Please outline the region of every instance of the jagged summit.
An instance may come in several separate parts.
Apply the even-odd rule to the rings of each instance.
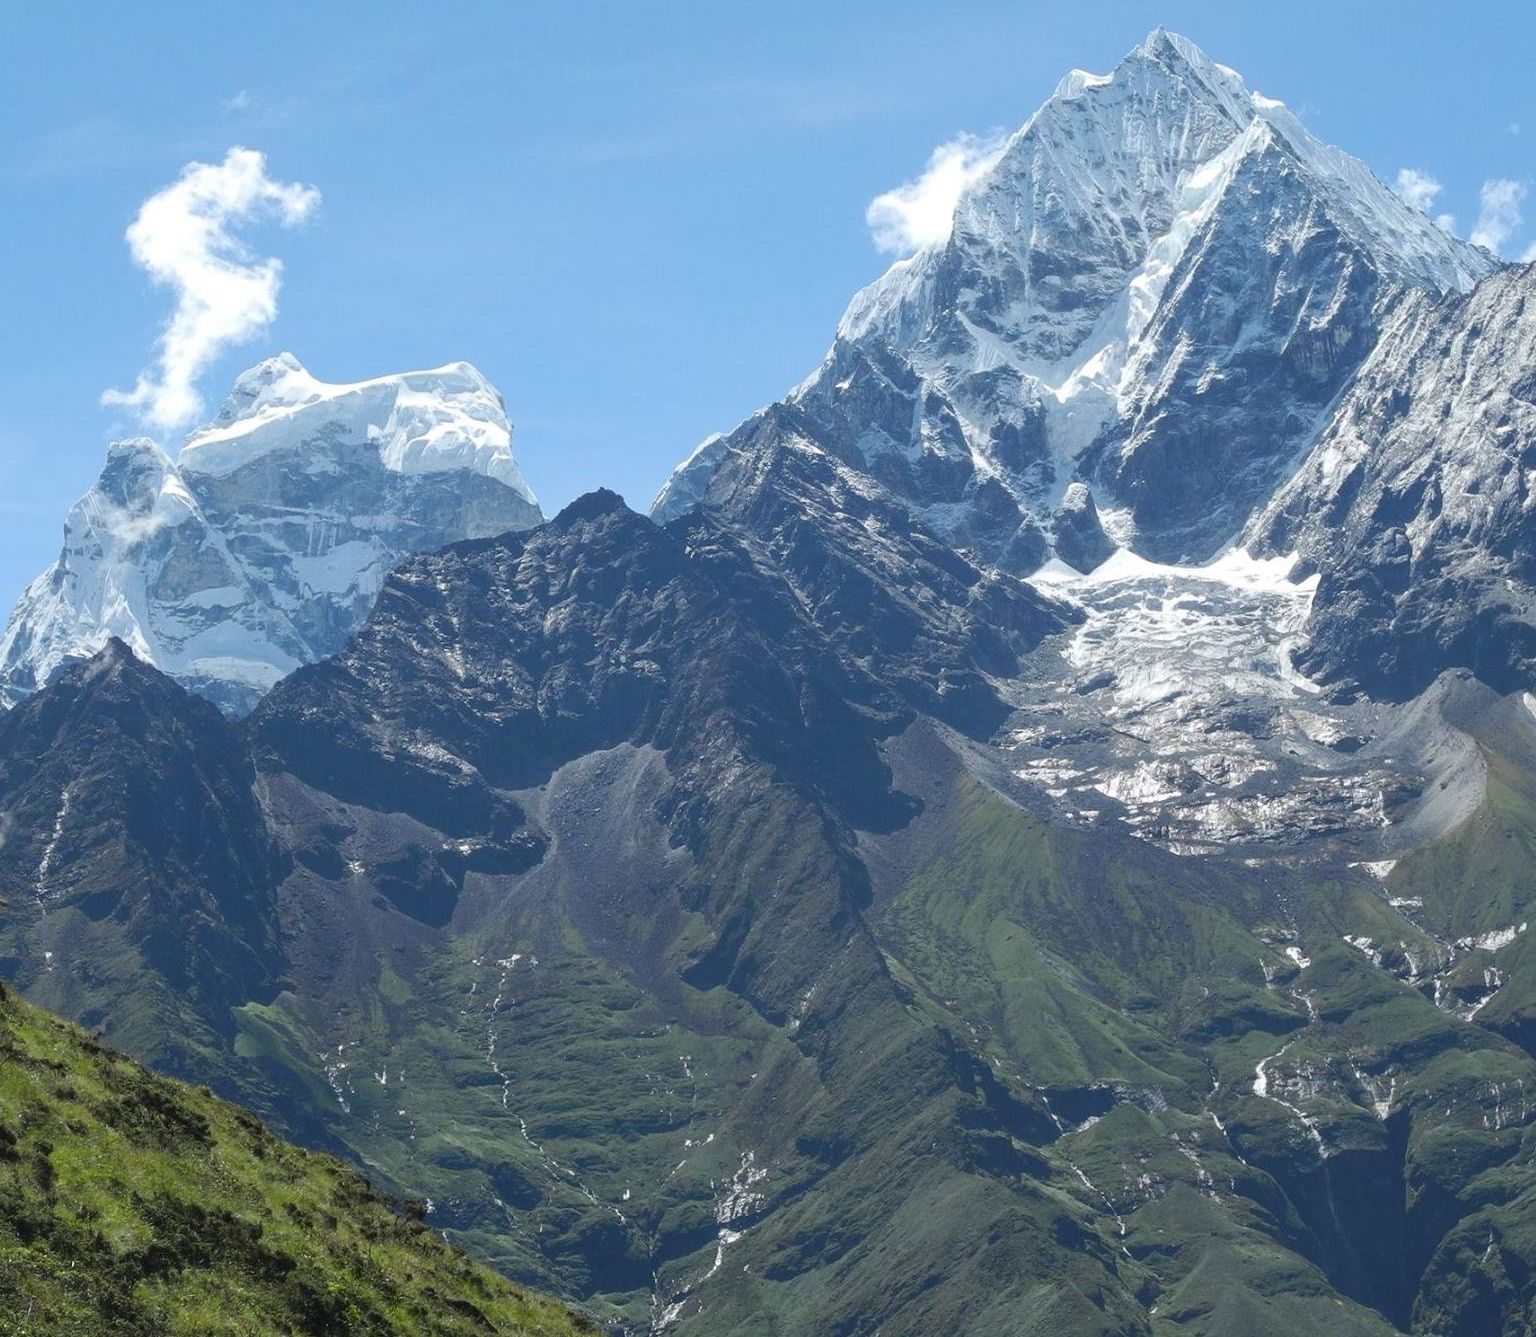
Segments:
[[[1086,365],[1052,366],[1078,349],[1092,357],[1103,347],[1082,348],[1082,341],[1111,298],[1125,308],[1112,314],[1126,343],[1141,331],[1187,247],[1217,200],[1241,178],[1243,161],[1275,153],[1270,169],[1304,171],[1308,185],[1383,273],[1446,290],[1465,290],[1491,267],[1486,256],[1450,236],[1375,178],[1364,165],[1316,139],[1282,103],[1251,91],[1237,72],[1208,58],[1193,41],[1157,28],[1106,76],[1074,71],[1005,146],[993,167],[966,191],[957,204],[952,234],[909,263],[899,264],[854,298],[839,328],[840,338],[878,336],[897,348],[929,341],[929,360],[937,362],[956,341],[944,318],[961,314],[1006,341],[1003,349],[972,336],[973,354],[1026,365],[1061,395]],[[954,313],[934,304],[957,252],[1016,290],[1007,310],[990,311],[988,284],[956,297]]]
[[[1315,138],[1283,103],[1250,90],[1237,71],[1212,60],[1190,40],[1159,27],[1105,76],[1074,69],[1005,145],[993,166],[966,190],[956,205],[954,229],[949,238],[925,248],[929,253],[984,242],[999,246],[1003,255],[1059,250],[1068,224],[1081,229],[1100,260],[1146,259],[1145,251],[1195,199],[1180,199],[1184,186],[1199,198],[1230,163],[1214,161],[1226,152],[1235,160],[1278,146],[1315,175],[1319,188],[1327,188],[1378,262],[1408,277],[1463,291],[1490,269],[1485,256],[1449,235],[1379,181],[1361,162]],[[917,284],[926,267],[920,262],[901,262],[854,299],[839,329],[843,337],[858,338],[879,321],[891,296]],[[1051,288],[1046,281],[1032,295],[1043,301]],[[1193,184],[1188,178],[1208,163],[1211,169]]]
[[[297,402],[282,392],[287,388],[297,388],[300,381],[312,379],[294,354],[285,351],[259,362],[236,377],[229,394],[215,419],[215,425],[226,426],[238,419],[253,415],[274,402]]]
[[[1493,256],[1446,233],[1348,155],[1319,141],[1281,103],[1257,93],[1186,38],[1157,28],[1106,76],[1073,70],[957,202],[951,234],[899,262],[851,300],[824,364],[786,399],[806,417],[809,440],[874,477],[948,541],[1013,570],[1030,571],[1052,555],[1053,517],[1074,480],[1092,484],[1106,530],[1119,542],[1160,560],[1204,560],[1228,544],[1317,430],[1322,411],[1371,348],[1387,300],[1398,291],[1463,292],[1496,266]],[[707,499],[708,480],[726,453],[752,433],[744,426],[681,464],[654,506],[662,519]]]
[[[543,516],[511,453],[511,429],[499,393],[467,362],[340,385],[318,380],[289,352],[258,363],[239,377],[215,422],[190,434],[175,461],[157,443],[141,437],[111,444],[101,477],[67,516],[62,555],[23,594],[0,641],[0,699],[9,704],[41,686],[61,664],[90,655],[115,635],[139,656],[231,709],[244,710],[285,673],[338,649],[367,615],[388,571],[408,554],[540,523]]]
[[[1100,74],[1077,68],[1067,71],[1053,91],[1050,102],[1073,98],[1091,89],[1106,86],[1126,77],[1126,73],[1147,66],[1155,67],[1167,75],[1194,80],[1203,85],[1216,97],[1230,99],[1235,119],[1244,119],[1242,109],[1249,96],[1245,83],[1235,69],[1212,61],[1193,41],[1163,28],[1154,28],[1142,43],[1131,49],[1109,74]]]
[[[612,513],[627,511],[627,506],[622,496],[608,488],[597,488],[576,498],[565,506],[554,518],[553,523],[567,526],[574,523]]]

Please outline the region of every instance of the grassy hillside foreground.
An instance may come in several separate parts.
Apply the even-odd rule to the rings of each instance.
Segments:
[[[304,1152],[271,1136],[254,1116],[203,1091],[155,1075],[0,986],[0,1333],[92,1337],[239,1334],[524,1334],[556,1337],[592,1329],[553,1302],[523,1292],[450,1248],[419,1222],[400,1215],[355,1173],[332,1157]]]

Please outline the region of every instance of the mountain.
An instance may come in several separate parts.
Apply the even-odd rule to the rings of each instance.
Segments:
[[[777,552],[700,515],[657,529],[598,493],[539,530],[418,557],[393,577],[368,625],[344,654],[281,683],[248,724],[278,840],[299,853],[283,899],[301,919],[285,995],[241,1014],[248,1051],[313,1074],[311,1054],[335,1052],[328,1129],[419,1191],[441,1185],[443,1225],[514,1273],[581,1297],[631,1324],[707,1332],[1009,1330],[1135,1331],[1165,1309],[1185,1331],[1384,1331],[1413,1318],[1471,1334],[1487,1313],[1517,1313],[1528,1292],[1462,1260],[1469,1240],[1495,1236],[1505,1276],[1532,1255],[1519,1227],[1532,1186],[1520,1096],[1536,1067],[1520,1045],[1519,997],[1488,984],[1523,972],[1528,891],[1504,869],[1472,868],[1455,901],[1432,883],[1447,837],[1429,840],[1394,869],[1164,853],[1118,821],[1078,830],[1050,821],[982,717],[968,735],[935,721],[881,654],[853,655],[836,601],[811,600]],[[1515,775],[1536,758],[1536,725],[1518,704],[1466,691],[1444,711]],[[1529,799],[1494,792],[1471,818],[1496,850],[1524,825]],[[892,573],[930,541],[884,533]]]
[[[63,662],[91,655],[113,636],[226,708],[243,712],[288,671],[337,650],[366,616],[386,574],[404,556],[461,539],[537,524],[542,516],[511,455],[509,425],[497,392],[467,363],[338,386],[314,379],[289,353],[242,373],[214,423],[191,434],[175,461],[145,438],[115,443],[98,482],[68,514],[61,557],[24,592],[0,641],[0,700],[11,703],[41,686]]]
[[[1105,77],[1072,71],[959,201],[949,237],[900,262],[851,301],[824,364],[784,401],[698,449],[663,488],[653,512],[664,520],[695,504],[714,504],[709,481],[724,457],[763,447],[773,419],[792,415],[805,440],[876,481],[938,536],[989,564],[1027,575],[1055,552],[1091,565],[1104,546],[1075,549],[1067,531],[1101,522],[1118,542],[1155,561],[1204,561],[1228,544],[1315,437],[1325,410],[1375,344],[1385,315],[1405,292],[1461,293],[1495,268],[1494,258],[1443,231],[1345,154],[1320,142],[1281,104],[1258,94],[1184,38],[1157,29]]]
[[[1156,31],[1107,77],[1072,73],[958,206],[953,233],[856,297],[825,365],[797,391],[699,449],[647,519],[598,490],[546,522],[403,554],[341,640],[279,678],[249,713],[224,714],[123,637],[65,665],[0,719],[0,975],[132,1052],[253,1108],[291,1138],[347,1156],[385,1191],[421,1200],[427,1224],[517,1281],[562,1295],[628,1334],[966,1334],[1481,1337],[1536,1328],[1536,937],[1536,690],[1525,645],[1531,274],[1457,242],[1182,38]],[[212,429],[191,439],[174,471],[138,450],[122,468],[201,487],[335,456],[306,425],[297,456]],[[256,379],[228,417],[281,427],[311,393]],[[245,483],[225,523],[256,535],[272,514]],[[455,497],[508,484],[473,468],[431,473]],[[139,549],[102,567],[104,581],[137,580]],[[358,477],[393,472],[376,435]]]
[[[431,1200],[427,1220],[515,1277],[581,1300],[632,1331],[989,1331],[1390,1332],[1398,1324],[1470,1335],[1523,1309],[1531,1168],[1522,1133],[1536,1061],[1526,1052],[1529,888],[1518,873],[1536,805],[1536,720],[1483,688],[1446,705],[1506,776],[1466,822],[1388,868],[1168,853],[1115,819],[1077,829],[1058,823],[980,721],[972,738],[916,710],[812,621],[791,582],[746,541],[701,515],[660,528],[596,493],[541,528],[415,557],[389,580],[367,625],[342,655],[294,673],[237,726],[115,645],[17,708],[22,721],[69,717],[83,740],[127,716],[150,739],[191,729],[247,748],[250,790],[211,783],[199,829],[247,841],[251,792],[279,857],[264,899],[279,919],[282,953],[240,993],[191,992],[201,1074],[309,1142],[346,1149],[387,1189]],[[107,1036],[142,1039],[130,1001],[226,950],[214,922],[170,962],[143,949],[153,930],[126,905],[105,914],[69,895],[9,907],[5,951],[30,991],[96,1007]],[[106,767],[82,777],[48,874],[123,842]],[[97,963],[128,958],[137,973],[109,977]],[[59,950],[81,932],[95,932],[91,952]],[[0,802],[17,807],[17,766]]]
[[[910,705],[969,732],[987,733],[1004,723],[1010,708],[998,684],[1018,675],[1022,657],[1047,638],[1081,621],[1081,610],[1007,573],[981,565],[942,542],[881,486],[815,444],[803,416],[793,406],[768,413],[744,439],[746,448],[722,461],[711,481],[711,503],[704,511],[722,520],[781,574],[806,614],[846,655],[886,680]]]
[[[1295,552],[1321,575],[1300,665],[1320,681],[1366,688],[1372,696],[1413,697],[1444,669],[1468,669],[1501,691],[1528,690],[1536,680],[1536,534],[1531,521],[1536,440],[1536,268],[1503,269],[1465,296],[1437,304],[1417,294],[1395,308],[1378,345],[1335,409],[1303,465],[1251,523],[1243,537],[1256,552]]]
[[[122,1337],[238,1331],[245,1333],[487,1333],[553,1336],[595,1330],[549,1301],[523,1293],[446,1247],[420,1222],[397,1213],[355,1173],[329,1157],[305,1153],[276,1139],[248,1112],[144,1070],[89,1036],[0,988],[0,1305],[7,1333]]]
[[[217,709],[135,658],[124,642],[113,639],[93,659],[65,666],[50,690],[28,697],[0,718],[0,788],[5,794],[0,876],[13,902],[0,941],[6,977],[20,984],[34,1000],[95,1028],[109,1022],[116,1041],[157,1066],[192,1081],[218,1077],[205,1056],[233,1034],[228,1010],[248,996],[276,989],[284,960],[274,896],[286,859],[266,832],[251,762],[241,736]],[[10,933],[23,903],[36,921],[24,945]]]

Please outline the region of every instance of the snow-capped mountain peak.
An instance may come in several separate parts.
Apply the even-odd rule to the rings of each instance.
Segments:
[[[1069,483],[1091,483],[1106,530],[1158,560],[1204,560],[1230,542],[1317,432],[1325,407],[1371,347],[1387,297],[1407,287],[1441,294],[1466,290],[1497,265],[1493,257],[1444,231],[1347,154],[1321,142],[1280,102],[1257,93],[1185,37],[1157,28],[1107,75],[1072,70],[958,199],[949,235],[896,264],[851,300],[825,363],[785,400],[818,424],[811,437],[844,461],[860,463],[950,543],[1021,572],[1048,559]],[[737,439],[759,441],[758,417],[681,465],[657,500],[663,518],[707,498],[709,476]],[[878,403],[863,392],[858,365],[880,366]]]
[[[1086,319],[1101,309],[1159,240],[1179,230],[1180,200],[1197,174],[1218,163],[1235,143],[1245,155],[1273,148],[1288,151],[1387,271],[1449,289],[1464,290],[1489,269],[1486,258],[1448,234],[1381,182],[1361,162],[1315,138],[1283,103],[1250,90],[1236,71],[1211,59],[1190,40],[1159,27],[1105,76],[1074,69],[1004,147],[995,164],[961,195],[949,238],[898,264],[854,298],[839,328],[840,337],[856,339],[874,334],[899,347],[924,337],[928,293],[948,252],[985,252],[998,279],[1015,264],[1024,278],[1006,313],[1013,319],[1001,329],[1045,366],[1076,349]],[[1039,263],[1047,257],[1077,263],[1088,272]]]
[[[290,407],[321,398],[320,383],[313,378],[291,352],[284,351],[249,368],[237,377],[213,425],[224,428],[239,420],[256,417],[273,408]]]
[[[286,352],[242,373],[214,423],[191,434],[174,462],[158,444],[142,438],[112,444],[99,481],[69,513],[61,557],[23,594],[0,641],[0,700],[10,702],[40,687],[62,663],[93,654],[114,635],[140,655],[231,709],[246,708],[286,672],[338,650],[367,615],[388,571],[409,554],[536,524],[543,518],[511,452],[511,427],[497,391],[468,362],[339,385],[321,381]]]

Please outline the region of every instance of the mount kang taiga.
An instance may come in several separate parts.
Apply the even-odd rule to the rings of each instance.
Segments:
[[[113,635],[193,689],[243,714],[286,672],[339,650],[366,618],[390,569],[411,553],[539,523],[544,519],[511,454],[509,425],[498,393],[467,363],[340,386],[317,381],[288,353],[244,372],[212,425],[191,434],[174,462],[156,443],[142,438],[113,444],[99,482],[70,510],[62,554],[24,593],[0,642],[0,698],[8,703],[38,688],[61,664],[94,653]]]
[[[17,607],[4,646],[0,968],[33,998],[361,1163],[383,1187],[431,1200],[430,1222],[509,1274],[576,1300],[630,1333],[1483,1334],[1536,1331],[1536,950],[1531,947],[1536,801],[1533,647],[1536,276],[1452,237],[1185,39],[1157,30],[1106,76],[1071,72],[959,203],[952,232],[855,296],[823,365],[787,397],[702,447],[673,474],[648,520],[598,491],[541,525],[493,391],[467,366],[335,388],[281,358],[243,376],[219,423],[191,437],[175,463],[143,442],[114,448],[99,486],[71,513],[65,552]]]

